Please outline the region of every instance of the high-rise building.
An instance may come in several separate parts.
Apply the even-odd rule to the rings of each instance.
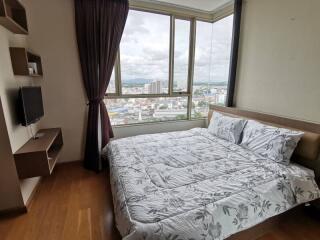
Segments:
[[[145,93],[150,94],[158,94],[162,93],[162,81],[158,80],[154,81],[149,84],[145,84],[144,86],[144,89]]]
[[[151,90],[151,84],[145,84],[144,87],[144,94],[149,94]]]

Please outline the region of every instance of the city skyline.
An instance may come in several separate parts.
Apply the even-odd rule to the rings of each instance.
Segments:
[[[188,97],[160,97],[156,98],[129,98],[107,99],[105,101],[109,114],[112,125],[130,124],[148,122],[162,121],[187,119],[188,103]],[[192,118],[206,117],[208,112],[208,107],[210,103],[223,105],[225,101],[227,92],[227,85],[211,87],[207,85],[196,85],[194,89],[192,97],[192,105],[191,112]],[[128,88],[124,87],[124,91],[133,93],[136,92],[141,92],[145,91],[145,86],[140,86],[136,87],[130,87]],[[162,91],[168,90],[163,87]]]

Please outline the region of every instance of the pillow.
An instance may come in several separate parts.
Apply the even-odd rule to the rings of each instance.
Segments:
[[[287,129],[274,127],[262,124],[256,121],[249,119],[243,131],[243,136],[242,141],[240,145],[266,158],[268,158],[276,162],[281,163],[287,165],[290,163],[290,159],[300,139],[304,133],[299,131],[295,131]]]
[[[212,117],[213,121],[211,121],[209,126],[208,129],[209,132],[218,137],[229,141],[233,143],[238,144],[240,139],[240,137],[247,120],[239,118],[235,118],[223,115],[223,114],[216,112],[214,112]]]

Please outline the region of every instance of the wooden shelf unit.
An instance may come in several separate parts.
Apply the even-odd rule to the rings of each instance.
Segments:
[[[34,77],[41,77],[43,74],[41,58],[40,56],[33,53],[24,48],[12,47],[10,47],[10,53],[13,70],[14,74],[17,75],[27,76]],[[36,63],[36,64],[38,72],[37,74],[30,74],[29,71],[28,63],[32,63]]]
[[[39,176],[47,176],[51,174],[59,157],[63,144],[62,132],[60,128],[53,128],[49,129],[42,129],[35,135],[39,137],[35,139],[31,139],[16,152],[14,154],[15,161],[18,174],[19,178],[21,179]]]
[[[24,6],[17,0],[0,0],[0,24],[12,32],[18,34],[28,34],[28,27],[26,13]]]

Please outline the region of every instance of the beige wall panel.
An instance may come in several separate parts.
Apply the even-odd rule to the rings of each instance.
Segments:
[[[244,0],[242,23],[241,26],[241,36],[236,95],[235,99],[236,105],[241,108],[280,115],[305,120],[316,122],[320,123],[320,62],[319,58],[320,54],[320,29],[319,25],[320,19],[319,11],[320,7],[320,1],[316,0],[308,0],[304,1],[296,0]]]

